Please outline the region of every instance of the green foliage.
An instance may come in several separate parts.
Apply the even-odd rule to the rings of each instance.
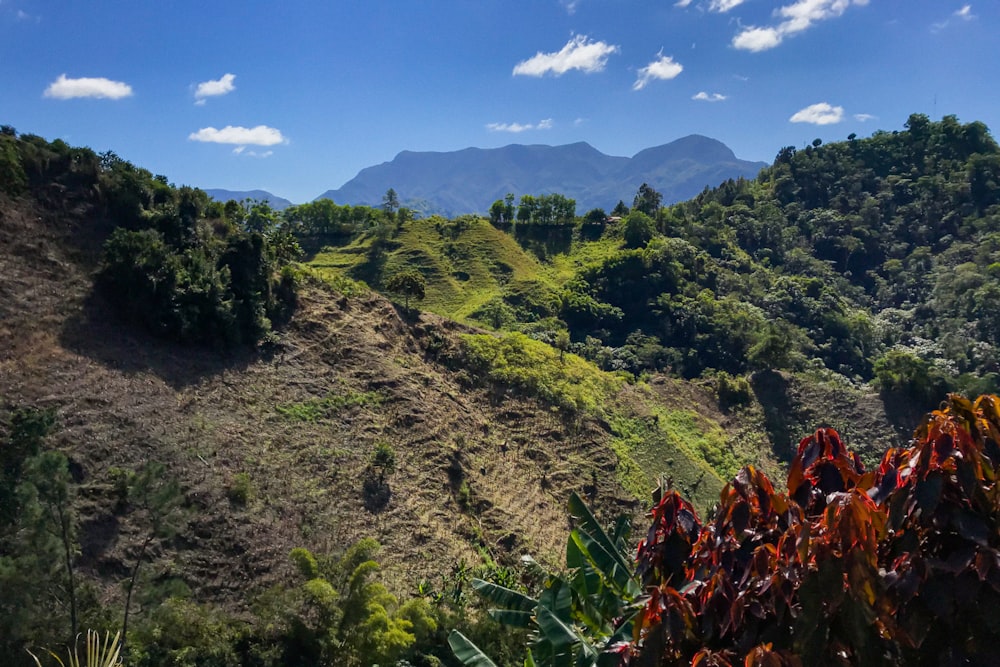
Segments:
[[[334,417],[340,412],[351,407],[366,407],[379,405],[384,399],[383,394],[377,391],[359,392],[345,388],[342,392],[335,394],[330,394],[322,398],[308,399],[304,401],[279,405],[275,407],[276,412],[288,420],[295,421],[314,422]]]
[[[27,185],[27,178],[21,163],[17,148],[16,136],[4,134],[0,136],[0,192],[15,196],[23,192]]]
[[[514,388],[541,399],[570,412],[596,412],[623,383],[619,377],[598,370],[574,354],[561,355],[550,346],[516,332],[497,337],[486,335],[462,335],[462,349],[469,367],[494,385]]]
[[[77,519],[72,503],[75,494],[66,457],[59,452],[43,449],[44,440],[54,426],[54,411],[20,408],[2,418],[4,436],[0,441],[0,454],[2,458],[3,520],[0,524],[0,590],[5,591],[0,597],[0,655],[28,658],[24,650],[30,644],[54,645],[75,635],[79,618],[78,592],[76,583]]]
[[[623,237],[627,248],[641,248],[646,246],[653,238],[655,234],[655,225],[652,219],[640,209],[636,208],[624,220]]]
[[[473,587],[494,606],[489,612],[494,619],[514,628],[527,628],[531,631],[525,664],[549,667],[597,666],[611,663],[602,659],[600,651],[615,647],[632,635],[632,620],[641,591],[629,560],[628,523],[624,517],[619,519],[612,535],[608,534],[575,492],[568,503],[575,525],[567,542],[566,555],[567,575],[546,573],[538,594],[533,597],[513,589],[481,580],[474,580]],[[465,665],[483,667],[495,664],[461,632],[453,631],[448,640],[456,657]]]
[[[379,441],[372,452],[369,463],[371,467],[377,474],[380,481],[384,481],[385,478],[393,475],[396,468],[396,455],[395,451],[390,444],[384,441]]]
[[[233,504],[245,507],[253,500],[255,493],[254,485],[249,474],[244,472],[234,474],[226,488],[226,495]]]
[[[26,190],[39,205],[60,211],[79,206],[118,225],[107,241],[97,283],[108,299],[126,315],[156,333],[183,342],[205,342],[222,347],[257,342],[275,325],[287,319],[294,307],[296,286],[292,274],[282,271],[301,252],[293,237],[277,229],[277,215],[263,202],[211,208],[206,193],[189,187],[175,188],[162,176],[155,176],[109,152],[99,155],[86,148],[72,148],[60,140],[48,142],[39,136],[0,133],[0,190],[16,195]]]
[[[437,623],[433,611],[425,599],[415,599],[400,605],[396,597],[390,594],[383,584],[371,578],[380,568],[373,559],[380,547],[374,540],[364,539],[354,545],[337,560],[328,560],[322,565],[305,549],[294,549],[292,556],[302,574],[309,578],[299,587],[289,622],[296,643],[286,646],[285,659],[336,664],[351,667],[376,664],[390,664],[406,655],[413,646],[436,631]]]
[[[181,597],[171,597],[152,609],[148,618],[138,624],[130,640],[130,664],[140,667],[153,667],[161,665],[174,665],[178,667],[222,667],[241,663],[236,648],[242,637],[244,629],[241,623],[218,610]]]
[[[915,401],[922,408],[932,408],[935,398],[945,393],[946,379],[926,361],[904,350],[890,350],[876,361],[874,365],[875,378],[880,389],[886,392],[901,395],[904,399]]]
[[[720,407],[724,410],[747,405],[753,400],[753,394],[752,389],[748,380],[745,376],[733,376],[723,372],[716,375],[716,390],[719,400]]]
[[[662,201],[662,195],[647,184],[643,182],[634,198],[632,210],[640,212],[652,218],[658,216]]]
[[[386,290],[404,295],[405,299],[405,307],[409,310],[409,299],[412,297],[420,301],[424,300],[426,287],[426,281],[421,273],[414,271],[405,271],[394,274],[386,283]]]
[[[518,225],[538,225],[543,226],[552,225],[557,226],[575,224],[575,216],[576,204],[574,200],[557,193],[536,196],[523,195],[520,199],[516,217]]]

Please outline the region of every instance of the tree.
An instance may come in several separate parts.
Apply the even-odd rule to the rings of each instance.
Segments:
[[[127,655],[128,649],[127,640],[132,596],[141,565],[146,560],[149,548],[154,539],[163,539],[171,537],[178,532],[182,516],[180,511],[183,497],[179,484],[167,476],[165,466],[157,462],[152,462],[145,465],[137,474],[127,475],[126,485],[126,495],[134,513],[143,524],[144,536],[136,556],[126,586],[126,600],[121,635],[122,651]]]
[[[596,225],[603,224],[607,217],[607,215],[603,208],[595,208],[588,211],[583,218],[584,223]]]
[[[636,208],[626,218],[623,231],[623,237],[627,248],[640,248],[645,246],[655,235],[655,225],[653,221],[649,216]]]
[[[390,476],[394,473],[396,466],[396,454],[394,449],[387,442],[379,441],[376,445],[371,457],[370,462],[371,467],[378,473],[378,482],[383,483],[386,477]]]
[[[640,186],[634,200],[632,209],[640,211],[651,217],[656,217],[661,206],[662,200],[662,195],[646,183],[644,183]]]
[[[382,207],[386,214],[391,218],[393,217],[400,206],[400,203],[396,192],[393,188],[389,188],[384,195],[382,201]]]
[[[425,295],[426,281],[421,273],[414,271],[403,271],[392,276],[386,284],[386,289],[391,292],[402,294],[405,298],[405,307],[409,311],[409,301],[410,297],[415,297],[418,301],[424,299]]]
[[[614,208],[611,215],[615,217],[619,217],[623,218],[629,214],[629,210],[628,206],[624,204],[623,200],[619,200],[619,201]]]

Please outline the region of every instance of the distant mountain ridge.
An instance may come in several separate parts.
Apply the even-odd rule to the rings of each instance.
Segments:
[[[259,201],[267,201],[271,208],[275,210],[280,211],[292,205],[291,201],[275,195],[264,190],[234,191],[223,189],[206,189],[204,190],[209,196],[218,201],[225,202],[231,200],[241,201],[245,199],[251,199]]]
[[[465,213],[485,213],[493,202],[509,193],[517,195],[559,193],[576,200],[578,215],[596,206],[609,210],[621,199],[628,204],[642,183],[647,183],[662,194],[665,204],[690,199],[708,186],[713,187],[730,178],[753,178],[768,163],[740,160],[723,142],[700,135],[691,135],[666,144],[641,151],[630,158],[606,155],[585,142],[558,146],[513,144],[495,149],[469,148],[451,152],[401,152],[391,161],[363,169],[340,188],[325,192],[316,199],[329,198],[340,204],[379,205],[388,188],[393,188],[404,205],[449,216]]]

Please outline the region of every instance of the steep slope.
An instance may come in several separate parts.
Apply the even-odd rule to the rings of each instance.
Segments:
[[[364,169],[353,179],[338,189],[327,191],[317,198],[329,198],[340,204],[378,204],[388,188],[395,188],[403,203],[418,202],[423,211],[451,215],[486,212],[492,202],[510,193],[521,194],[559,193],[576,200],[578,213],[596,207],[610,209],[620,199],[629,199],[644,181],[664,193],[667,202],[680,201],[729,178],[752,177],[766,164],[738,160],[722,142],[695,134],[659,147],[644,150],[632,158],[607,156],[584,142],[561,146],[513,145],[495,149],[470,148],[452,152],[402,152],[392,161]]]
[[[131,526],[115,517],[106,498],[109,467],[137,468],[150,459],[162,461],[181,482],[193,513],[181,539],[162,547],[189,585],[214,596],[244,597],[246,587],[261,588],[288,575],[287,552],[303,544],[321,553],[338,550],[363,536],[374,536],[389,547],[385,560],[410,582],[437,575],[461,558],[475,559],[477,546],[514,557],[527,545],[539,555],[556,554],[564,537],[563,503],[570,489],[582,490],[585,469],[599,470],[598,505],[622,508],[626,498],[614,485],[614,460],[606,445],[608,435],[593,423],[571,425],[527,399],[491,400],[485,390],[463,385],[426,350],[454,347],[456,326],[429,314],[407,319],[377,294],[345,299],[315,286],[304,293],[300,311],[273,357],[260,357],[247,352],[222,357],[210,351],[159,342],[116,321],[100,298],[90,296],[91,255],[75,257],[67,241],[72,228],[90,228],[90,220],[7,206],[3,221],[3,239],[32,239],[3,245],[0,267],[5,271],[0,392],[8,404],[56,408],[59,422],[52,444],[69,454],[93,503],[83,533],[85,569],[94,574],[119,575],[134,536]],[[391,480],[392,497],[383,511],[367,511],[361,479],[374,443],[383,439],[397,451],[400,472]],[[247,475],[254,493],[246,508],[229,502],[226,491],[239,473]],[[468,511],[455,500],[456,475],[466,482],[472,497]],[[307,418],[298,410],[331,398],[341,405]]]

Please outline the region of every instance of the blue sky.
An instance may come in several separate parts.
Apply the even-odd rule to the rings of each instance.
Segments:
[[[982,120],[995,131],[1000,127],[1000,2],[937,0],[428,0],[417,2],[367,0],[258,2],[99,0],[93,2],[0,0],[0,122],[28,132],[115,153],[180,185],[266,190],[299,203],[342,185],[364,167],[389,161],[401,150],[442,151],[520,143],[561,144],[584,141],[611,155],[628,155],[696,132],[722,140],[741,158],[770,161],[781,147],[901,128],[909,113],[954,114],[963,122]]]

